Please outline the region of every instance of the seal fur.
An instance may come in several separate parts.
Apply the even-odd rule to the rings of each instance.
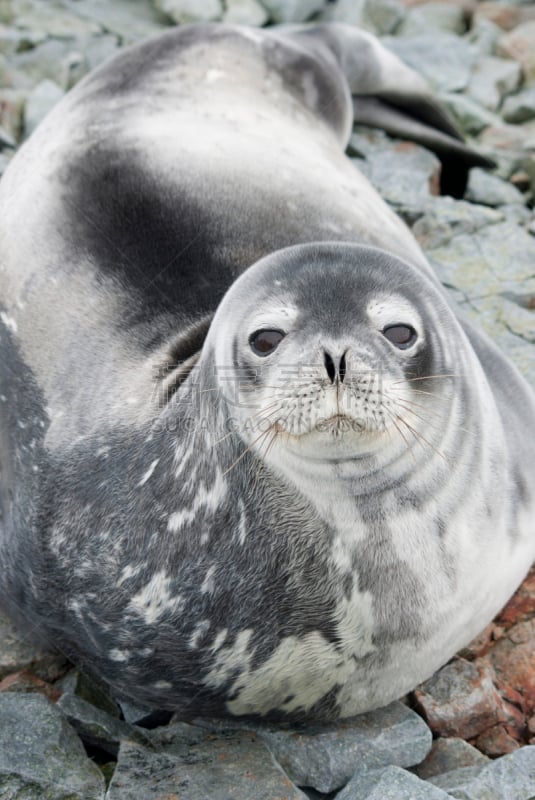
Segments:
[[[0,328],[1,595],[9,611],[123,696],[187,716],[203,714],[305,719],[342,718],[385,704],[430,675],[488,622],[521,581],[535,554],[532,489],[535,458],[526,433],[535,424],[532,392],[493,344],[458,316],[408,230],[342,153],[351,129],[353,97],[374,96],[391,110],[406,104],[431,140],[438,125],[439,146],[467,163],[481,163],[457,138],[419,78],[366,34],[343,26],[266,32],[221,26],[190,26],[131,48],[81,82],[54,110],[13,160],[0,184]],[[258,330],[278,330],[284,337],[272,353],[259,357],[250,347]],[[416,334],[414,346],[400,350],[385,337],[386,329],[406,325]]]

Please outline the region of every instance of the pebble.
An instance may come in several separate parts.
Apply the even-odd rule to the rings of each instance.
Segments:
[[[505,120],[510,123],[522,123],[530,120],[535,119],[535,88],[530,88],[522,91],[516,94],[506,98],[502,110],[502,115]]]
[[[268,20],[268,15],[266,10],[260,3],[255,0],[226,0],[226,9],[223,16],[223,22],[231,24],[241,24],[255,26],[263,26]]]
[[[525,200],[523,194],[514,186],[510,183],[487,171],[480,168],[474,168],[470,170],[467,187],[465,195],[466,199],[472,202],[493,207],[509,204],[524,204]]]
[[[396,30],[396,36],[410,36],[429,33],[433,31],[445,31],[457,34],[463,34],[466,29],[466,21],[464,9],[459,5],[448,2],[428,2],[410,9],[403,22]]]
[[[391,766],[380,769],[358,771],[344,789],[336,796],[336,800],[448,800],[449,796],[447,793],[427,782],[420,780],[417,776],[395,766]]]
[[[104,800],[104,779],[98,767],[87,757],[81,741],[56,707],[40,694],[7,693],[0,696],[0,793],[2,797],[29,800],[95,800]]]
[[[220,0],[156,0],[155,4],[157,8],[174,22],[178,24],[213,21],[222,19],[223,13],[223,7]]]
[[[464,39],[450,33],[443,32],[435,33],[401,37],[388,37],[384,42],[394,53],[426,78],[434,89],[440,92],[452,92],[461,91],[467,87],[470,78],[471,70],[476,58],[477,50]]]
[[[496,117],[485,108],[465,94],[453,93],[441,93],[440,99],[452,115],[463,133],[470,135],[477,135],[487,127],[496,121]]]
[[[535,18],[535,8],[530,8],[531,0],[523,5],[520,3],[507,3],[502,1],[498,2],[479,2],[474,11],[474,19],[476,23],[482,20],[488,20],[495,24],[505,31],[509,31],[516,27],[522,23]]]
[[[117,766],[110,784],[106,800],[161,800],[175,798],[182,800],[273,800],[306,800],[306,795],[293,785],[283,771],[275,762],[263,742],[252,732],[232,733],[216,735],[184,723],[180,723],[153,732],[151,749],[131,740],[123,741],[120,748]]]
[[[491,762],[487,765],[480,767],[466,768],[430,778],[430,782],[443,789],[451,796],[460,800],[532,800],[535,793],[535,746],[526,746],[510,754]]]
[[[479,60],[474,66],[467,87],[467,94],[474,100],[485,108],[494,111],[498,109],[504,97],[513,92],[519,87],[522,79],[522,68],[517,62],[492,56],[488,56]]]
[[[361,27],[378,35],[387,35],[396,33],[406,14],[403,4],[397,0],[338,0],[336,4],[328,5],[318,17],[323,21],[335,21],[344,22]]]
[[[462,659],[456,659],[441,669],[414,691],[415,706],[422,715],[433,732],[439,735],[460,737],[468,739],[476,736],[504,719],[501,699],[494,685],[494,674],[487,664],[471,663]]]
[[[324,8],[325,0],[261,0],[262,4],[269,14],[272,21],[276,23],[298,23],[307,21],[310,17]]]
[[[422,779],[427,779],[432,776],[451,771],[458,768],[482,765],[488,763],[489,759],[477,749],[464,740],[456,737],[440,738],[434,741],[431,751],[423,762],[413,769],[415,774]]]
[[[509,629],[505,635],[498,641],[485,658],[495,671],[497,676],[522,694],[529,715],[535,713],[535,619],[529,619],[518,623]],[[522,313],[528,317],[531,327],[529,333],[525,331],[524,335],[530,336],[535,343],[535,323],[531,321],[533,310],[519,308],[517,303],[517,317],[522,319]],[[535,296],[535,294],[528,294],[529,298]]]
[[[63,91],[55,82],[48,80],[44,80],[36,86],[29,95],[26,103],[24,117],[24,134],[26,139],[31,134],[42,120],[64,95]]]
[[[497,54],[503,56],[516,60],[522,67],[525,79],[528,80],[535,78],[535,20],[533,20],[522,24],[500,38],[497,44]]]
[[[248,728],[256,732],[291,779],[299,785],[312,787],[321,792],[330,792],[344,785],[359,767],[378,767],[386,765],[411,766],[420,763],[430,750],[432,739],[430,730],[420,717],[400,702],[395,702],[384,708],[333,725],[309,726],[305,729],[281,729],[275,726],[256,726],[251,724]],[[212,722],[209,727],[217,732],[243,727],[243,723]],[[200,725],[206,726],[208,721],[198,721]]]

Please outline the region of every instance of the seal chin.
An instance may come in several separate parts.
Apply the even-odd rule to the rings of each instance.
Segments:
[[[318,419],[308,430],[294,433],[279,426],[281,436],[282,446],[293,455],[309,461],[343,461],[358,460],[372,456],[376,450],[380,447],[385,429],[383,425],[377,424],[370,425],[365,419],[341,413]]]

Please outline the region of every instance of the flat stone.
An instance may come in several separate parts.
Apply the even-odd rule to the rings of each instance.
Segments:
[[[336,800],[448,800],[449,795],[440,789],[410,773],[398,767],[390,766],[381,769],[365,770],[359,770],[341,792],[336,795]]]
[[[268,20],[268,15],[265,9],[260,3],[255,0],[226,0],[226,9],[223,16],[223,22],[231,24],[241,24],[255,26],[263,26]]]
[[[431,776],[440,774],[464,767],[479,766],[488,763],[489,759],[477,749],[464,740],[456,737],[450,738],[439,738],[433,742],[432,749],[424,761],[413,769],[415,774],[422,779],[426,779]]]
[[[504,719],[501,699],[493,683],[494,674],[487,664],[474,664],[461,659],[457,659],[441,669],[414,691],[415,706],[422,715],[433,732],[445,736],[456,736],[466,739],[476,736],[488,728]]]
[[[155,7],[176,23],[180,24],[221,20],[223,15],[223,7],[220,0],[155,0]]]
[[[415,223],[412,228],[413,233],[423,248],[431,251],[446,244],[459,234],[472,234],[488,225],[495,224],[504,220],[504,215],[499,211],[483,206],[478,205],[446,196],[432,197],[427,204],[423,214]]]
[[[410,216],[417,212],[423,211],[429,198],[439,193],[440,163],[439,159],[427,149],[413,143],[391,140],[386,148],[369,151],[364,161],[358,163],[359,168],[366,176],[385,200],[404,216]]]
[[[510,183],[480,168],[472,168],[469,173],[469,177],[465,195],[466,199],[478,204],[494,207],[509,204],[524,204],[524,197],[522,193]]]
[[[522,80],[522,69],[519,63],[505,58],[500,58],[493,56],[480,58],[474,66],[468,83],[467,90],[468,95],[486,109],[493,111],[497,110],[505,96],[515,91],[519,87]]]
[[[265,800],[306,800],[306,796],[294,786],[274,760],[263,742],[253,732],[215,735],[199,728],[181,723],[152,732],[153,750],[131,741],[121,743],[117,765],[105,800],[159,800],[175,798],[182,800]]]
[[[401,702],[395,702],[384,708],[330,725],[309,725],[298,728],[283,730],[276,726],[250,724],[238,721],[227,721],[223,722],[199,720],[195,723],[203,726],[210,725],[212,730],[221,731],[243,727],[256,731],[286,773],[297,785],[311,787],[321,792],[330,792],[345,785],[358,767],[372,768],[392,765],[407,767],[421,762],[431,747],[432,738],[428,727],[419,716]]]
[[[495,52],[498,39],[503,35],[502,29],[490,21],[476,17],[473,19],[471,28],[466,37],[470,43],[474,46],[478,53],[478,56],[492,56]]]
[[[496,116],[466,95],[457,93],[441,93],[440,100],[450,112],[463,132],[469,135],[476,135],[496,121]]]
[[[29,670],[38,677],[46,681],[54,681],[66,672],[68,661],[61,655],[44,651],[34,644],[29,637],[14,627],[8,618],[0,613],[0,680],[9,674],[23,670]],[[4,168],[9,161],[10,156],[5,156]]]
[[[397,31],[406,14],[406,10],[399,0],[340,0],[336,3],[328,4],[318,17],[320,21],[341,22],[358,26],[378,35],[390,35]]]
[[[514,95],[507,97],[502,108],[502,115],[505,120],[510,123],[522,123],[535,118],[535,88],[526,89]]]
[[[460,6],[449,2],[428,2],[410,9],[404,20],[395,32],[399,36],[426,34],[436,31],[444,31],[461,35],[466,31],[466,21],[464,9]]]
[[[86,756],[82,743],[56,707],[40,694],[8,694],[0,695],[0,796],[8,798],[23,798],[27,800],[103,800],[105,784],[100,769]]]
[[[43,80],[29,95],[25,106],[24,123],[24,132],[26,139],[34,131],[42,120],[62,98],[64,94],[63,90],[55,83],[49,80]]]
[[[434,89],[445,92],[451,92],[462,91],[468,85],[472,67],[476,58],[477,51],[468,41],[453,34],[444,32],[407,37],[387,37],[383,43],[405,62],[426,78]]]
[[[521,65],[524,75],[527,80],[531,79],[535,77],[535,20],[533,20],[522,24],[500,38],[497,44],[497,53],[502,56],[513,59]]]
[[[85,19],[72,12],[61,0],[48,0],[44,2],[40,0],[10,0],[10,6],[14,26],[24,29],[35,30],[47,36],[61,38],[68,38],[101,32],[101,27],[97,22]]]
[[[101,748],[115,757],[118,751],[119,742],[124,739],[129,739],[145,744],[151,744],[143,731],[135,728],[128,723],[114,717],[75,695],[65,693],[59,700],[57,704],[81,739],[87,744]]]
[[[443,789],[452,797],[462,800],[514,800],[531,800],[535,792],[535,746],[525,746],[510,754],[497,759],[480,768],[475,768],[473,773],[461,770],[430,778],[430,782]]]
[[[162,15],[150,0],[97,0],[62,0],[71,13],[96,24],[106,32],[119,36],[123,45],[127,45],[163,31],[167,28],[169,20]]]
[[[503,30],[509,31],[521,24],[535,18],[535,9],[529,7],[527,3],[525,6],[519,4],[504,2],[500,0],[500,2],[479,2],[474,11],[474,21],[485,20],[490,21]]]
[[[276,23],[298,23],[307,21],[315,14],[323,9],[325,5],[325,0],[261,0],[262,5],[268,13],[272,21]]]

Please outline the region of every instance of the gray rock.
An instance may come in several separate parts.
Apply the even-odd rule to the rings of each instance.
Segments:
[[[254,26],[263,26],[268,20],[268,15],[264,7],[256,0],[226,0],[226,9],[223,16],[223,22],[231,24],[242,24]]]
[[[396,35],[408,36],[431,33],[433,31],[444,31],[460,35],[466,31],[466,22],[464,10],[461,6],[447,2],[429,2],[411,9],[400,26],[396,31]]]
[[[5,55],[11,58],[16,53],[36,46],[47,38],[45,32],[40,32],[16,29],[12,27],[5,27],[0,24],[0,53]]]
[[[336,796],[336,800],[448,800],[449,795],[440,789],[410,773],[394,765],[380,769],[366,770],[358,770],[343,790]]]
[[[535,20],[531,20],[517,26],[511,31],[500,38],[497,44],[497,54],[509,58],[515,59],[522,67],[523,74],[526,80],[533,80],[535,77]]]
[[[467,188],[465,196],[467,200],[471,201],[478,204],[494,207],[509,204],[524,204],[524,198],[521,192],[514,186],[510,183],[480,168],[474,168],[470,170]]]
[[[12,68],[11,82],[15,87],[29,90],[37,85],[43,80],[50,80],[56,83],[63,90],[70,88],[73,84],[88,68],[83,69],[84,57],[74,40],[54,40],[50,39],[27,51],[18,54],[11,59],[10,64]]]
[[[201,729],[181,723],[152,732],[154,749],[149,749],[130,741],[121,743],[118,763],[107,794],[107,800],[161,800],[165,797],[178,797],[182,800],[265,800],[284,798],[291,800],[306,800],[306,796],[294,786],[274,760],[261,740],[253,733],[233,733],[216,736]]]
[[[56,707],[39,694],[10,694],[0,695],[0,796],[7,798],[20,798],[26,800],[104,800],[104,779],[98,767],[86,756],[82,743]]]
[[[280,23],[299,23],[309,20],[316,13],[323,9],[326,0],[261,0],[261,4],[265,8],[273,22]]]
[[[480,767],[488,763],[490,759],[463,739],[452,737],[450,738],[439,738],[433,742],[432,749],[424,761],[414,768],[415,775],[422,779],[452,771],[456,769],[475,766]]]
[[[510,123],[522,123],[530,120],[535,119],[535,88],[531,88],[520,92],[518,94],[507,97],[503,105],[502,111],[502,115],[505,120]]]
[[[390,38],[386,39],[382,42],[406,63],[424,76],[436,90],[447,92],[462,91],[468,84],[471,72],[477,53],[476,49],[466,40],[452,34],[442,32],[425,35]]]
[[[29,669],[37,676],[46,681],[54,681],[63,674],[67,663],[65,658],[60,655],[44,651],[34,644],[28,636],[16,629],[8,619],[0,612],[0,680],[9,674],[25,669]],[[4,156],[7,160],[12,156]]]
[[[359,162],[358,166],[386,201],[408,220],[421,213],[431,196],[438,193],[440,163],[437,157],[429,151],[415,144],[390,140],[388,147],[368,152],[364,161]]]
[[[221,0],[155,0],[155,4],[156,8],[175,22],[179,24],[198,22],[203,22],[221,20],[223,13],[223,8]]]
[[[489,20],[476,18],[472,21],[472,26],[467,36],[468,40],[477,50],[479,56],[491,56],[495,54],[496,46],[499,39],[503,34],[503,30],[498,26]]]
[[[452,115],[463,132],[469,135],[476,135],[490,125],[497,121],[497,117],[466,95],[455,93],[442,93],[439,98]]]
[[[319,18],[324,21],[344,22],[349,24],[356,25],[379,35],[387,35],[395,33],[406,14],[404,6],[397,0],[339,0],[334,4],[328,5]]]
[[[292,780],[300,786],[309,786],[321,792],[330,792],[344,785],[351,777],[357,768],[364,767],[374,768],[386,765],[411,766],[422,761],[430,749],[432,740],[430,731],[420,717],[400,702],[395,702],[384,708],[330,725],[313,725],[297,729],[284,729],[270,725],[255,725],[239,721],[223,722],[200,720],[195,723],[218,732],[246,727],[257,732],[278,762]]]
[[[24,133],[26,138],[33,132],[42,120],[64,95],[63,91],[55,82],[48,80],[44,80],[31,92],[26,103],[24,117]]]
[[[493,209],[445,196],[430,198],[423,214],[413,225],[412,230],[421,245],[426,251],[430,251],[448,243],[455,236],[462,234],[471,234],[484,227],[504,220],[503,210],[497,211]]]
[[[510,297],[535,296],[535,280],[533,268],[535,261],[535,239],[522,227],[507,220],[481,229],[471,234],[463,233],[453,238],[449,243],[426,251],[443,283],[463,293],[467,299],[466,310],[469,316],[482,328],[513,361],[530,383],[535,386],[535,349],[532,344],[535,340],[535,316],[532,311],[510,300]]]
[[[531,800],[535,794],[535,746],[526,746],[493,761],[481,768],[474,768],[474,773],[458,771],[431,778],[431,782],[447,791],[451,796],[460,800],[513,800]]]
[[[110,715],[75,695],[65,694],[59,700],[57,705],[65,715],[69,722],[84,742],[98,747],[115,756],[117,755],[119,743],[122,739],[129,739],[145,744],[149,744],[148,738],[141,729],[137,729],[128,723]]]
[[[482,106],[492,111],[498,109],[504,97],[513,92],[519,87],[522,79],[522,69],[516,61],[490,56],[481,59],[474,65],[467,89],[467,93]]]
[[[128,44],[161,32],[167,28],[168,20],[155,8],[150,0],[98,0],[62,0],[71,13],[96,24],[106,32],[119,36],[123,44]]]
[[[17,28],[32,30],[53,37],[68,38],[101,32],[101,28],[97,21],[85,19],[72,12],[71,8],[66,7],[62,0],[48,0],[44,2],[40,0],[9,0],[14,24]]]

